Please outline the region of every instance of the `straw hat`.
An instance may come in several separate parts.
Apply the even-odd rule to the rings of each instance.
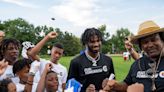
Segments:
[[[138,39],[151,35],[156,33],[163,32],[164,32],[164,28],[160,28],[155,22],[151,21],[147,21],[143,22],[142,24],[140,24],[138,32],[136,36],[132,36],[131,38],[131,42],[135,44],[138,44]]]

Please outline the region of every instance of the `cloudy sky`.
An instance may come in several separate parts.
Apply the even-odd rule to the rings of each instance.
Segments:
[[[136,34],[138,29],[138,25],[142,22],[148,20],[153,20],[159,25],[164,28],[164,1],[162,0],[0,0],[0,20],[5,21],[3,20],[14,19],[20,17],[26,20],[30,23],[36,25],[34,26],[41,25],[45,25],[59,28],[63,31],[67,31],[72,33],[77,36],[80,37],[82,32],[88,27],[100,27],[98,26],[105,24],[107,27],[107,31],[111,33],[109,34],[113,34],[117,31],[116,30],[122,28],[120,27],[127,28],[133,33]],[[55,21],[51,20],[52,17],[56,19]]]

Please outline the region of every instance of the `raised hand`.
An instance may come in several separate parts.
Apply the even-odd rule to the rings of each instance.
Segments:
[[[51,70],[52,66],[52,64],[51,63],[47,63],[45,67],[44,72],[46,72],[46,73]]]
[[[129,40],[125,40],[124,44],[125,42],[125,48],[130,51],[133,47],[133,45]]]
[[[7,61],[6,63],[4,58],[1,62],[0,60],[0,75],[2,75],[5,71],[8,65],[8,63]]]
[[[47,35],[48,38],[52,39],[57,37],[58,35],[56,32],[52,31],[53,32],[49,32]]]
[[[5,35],[6,34],[2,31],[0,31],[0,37],[4,37]]]
[[[0,31],[0,41],[2,41],[5,35],[6,34],[2,31]]]

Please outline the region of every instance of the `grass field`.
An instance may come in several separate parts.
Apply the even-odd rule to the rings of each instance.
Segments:
[[[133,62],[133,60],[131,61],[124,62],[123,58],[120,56],[112,56],[114,66],[116,78],[116,80],[121,81],[125,78],[128,73],[129,70],[131,65]],[[73,57],[63,57],[60,59],[60,63],[64,65],[65,67],[66,65],[67,70],[69,68],[69,64],[71,60]],[[41,56],[48,59],[50,57],[45,56],[47,57],[43,56]]]

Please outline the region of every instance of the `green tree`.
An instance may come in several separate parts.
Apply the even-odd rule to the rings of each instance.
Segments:
[[[113,47],[112,47],[114,51],[114,52],[119,53],[121,53],[126,50],[124,46],[124,41],[125,37],[127,37],[131,34],[129,30],[126,28],[122,28],[117,30],[115,35],[112,35],[112,37],[110,41],[112,42]]]
[[[35,34],[34,27],[33,25],[28,23],[28,22],[21,18],[19,18],[17,19],[5,21],[3,23],[3,31],[5,32],[6,36],[6,38],[10,38],[10,37],[14,38],[13,37],[17,39],[22,42],[25,41],[29,40],[27,41],[33,41],[33,38],[35,38]]]
[[[79,53],[81,49],[80,39],[75,36],[71,33],[66,32],[64,33],[58,28],[54,29],[53,27],[47,27],[46,25],[42,26],[36,26],[36,27],[32,24],[30,24],[25,20],[21,18],[19,18],[12,20],[0,21],[0,30],[3,30],[5,32],[6,36],[6,38],[15,38],[19,40],[21,42],[26,41],[30,41],[36,44],[41,40],[43,39],[43,37],[51,31],[56,31],[58,33],[58,37],[47,42],[41,51],[41,54],[46,54],[47,52],[48,47],[51,46],[51,47],[56,43],[58,42],[63,44],[65,49],[65,55],[74,55]]]
[[[73,35],[72,34],[72,33],[65,32],[64,35],[64,37],[62,41],[63,45],[64,45],[65,53],[66,56],[71,56],[75,55],[79,53],[81,49],[80,39]]]
[[[106,25],[102,25],[98,28],[102,34],[103,39],[102,44],[102,53],[106,53],[105,54],[111,51],[111,50],[110,47],[111,49],[110,41],[108,41],[110,36],[111,35],[107,32],[106,31]]]

